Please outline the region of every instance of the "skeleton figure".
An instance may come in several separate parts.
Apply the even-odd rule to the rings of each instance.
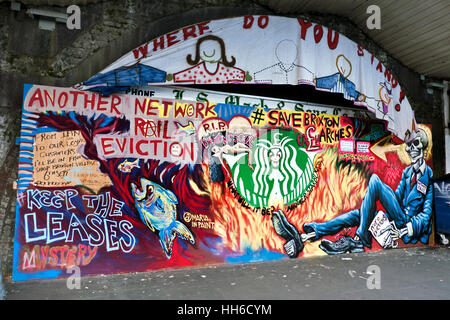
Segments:
[[[303,232],[301,236],[302,241],[315,241],[325,236],[335,234],[347,227],[358,227],[353,238],[346,234],[334,242],[324,238],[319,247],[328,254],[339,254],[349,252],[363,252],[365,247],[371,248],[373,235],[369,229],[375,217],[377,200],[381,203],[385,210],[385,214],[392,227],[385,231],[389,232],[384,247],[391,248],[397,245],[395,241],[402,239],[404,243],[415,243],[419,241],[427,244],[431,229],[431,222],[433,191],[432,182],[432,169],[425,163],[424,154],[429,142],[425,130],[419,129],[406,137],[406,148],[412,163],[402,171],[402,177],[395,192],[374,173],[371,177],[361,207],[339,215],[328,221],[320,223],[314,222],[303,224]]]
[[[417,132],[415,137],[409,138],[409,140],[406,144],[406,151],[410,157],[411,160],[413,164],[414,164],[418,163],[419,167],[421,165],[424,157],[424,152],[425,150],[428,146],[428,139],[425,132],[421,129],[420,128],[418,132]]]

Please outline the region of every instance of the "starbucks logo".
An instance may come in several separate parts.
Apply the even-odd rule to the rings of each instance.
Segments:
[[[300,147],[298,143],[298,132],[291,130],[269,130],[264,134],[256,139],[250,152],[234,154],[229,153],[222,156],[227,166],[236,189],[243,198],[252,206],[256,208],[289,205],[302,197],[312,185],[314,174],[314,168],[312,160],[305,151],[304,147]]]

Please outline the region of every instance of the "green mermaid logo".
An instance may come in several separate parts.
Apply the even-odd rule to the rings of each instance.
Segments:
[[[228,168],[236,189],[242,197],[254,208],[288,206],[303,196],[311,186],[315,172],[313,162],[304,149],[297,144],[299,133],[292,130],[276,130],[268,130],[268,131],[257,139],[250,150],[236,154],[226,153],[221,155]]]

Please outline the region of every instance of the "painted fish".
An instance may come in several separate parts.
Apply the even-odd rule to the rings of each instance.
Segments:
[[[192,121],[188,121],[190,122],[188,124],[184,126],[180,123],[179,122],[175,122],[177,129],[176,133],[178,134],[182,132],[186,133],[187,135],[191,135],[195,133],[195,127]]]
[[[178,202],[174,193],[145,178],[140,178],[140,188],[135,183],[131,183],[132,193],[136,207],[140,215],[141,220],[147,225],[152,232],[159,231],[160,242],[168,259],[171,257],[174,240],[178,236],[185,240],[190,241],[191,245],[195,243],[194,237],[187,227],[181,222],[176,220],[177,216],[177,211],[176,206]]]
[[[136,161],[131,162],[127,160],[125,160],[118,165],[118,169],[122,172],[126,173],[130,173],[131,172],[133,168],[140,168],[139,164],[139,159],[134,160]]]

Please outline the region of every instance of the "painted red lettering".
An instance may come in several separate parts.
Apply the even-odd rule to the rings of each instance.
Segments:
[[[95,94],[91,94],[90,100],[89,98],[89,94],[87,93],[85,94],[84,105],[85,110],[88,106],[89,103],[91,106],[91,110],[94,110],[95,106],[96,95]]]
[[[55,99],[56,91],[54,88],[53,93],[53,97],[51,97],[47,90],[44,90],[45,103],[48,107],[49,104],[47,98],[51,101],[51,105],[54,106],[55,104]]]
[[[269,21],[269,17],[267,16],[260,16],[258,19],[258,26],[262,29],[263,29],[268,26]]]
[[[62,92],[59,96],[58,99],[58,104],[59,108],[64,108],[66,105],[68,101],[68,94],[66,92]],[[61,102],[62,98],[64,98],[64,102]]]
[[[179,31],[175,31],[175,32],[170,33],[166,35],[167,39],[167,46],[169,47],[179,42],[180,40],[177,39],[177,32]]]
[[[318,43],[322,38],[323,34],[323,30],[322,26],[318,25],[315,25],[313,29],[314,33],[314,38],[316,43]]]
[[[392,82],[391,80],[392,88],[396,88],[398,84],[398,82],[393,76],[392,78]]]
[[[139,135],[146,136],[146,125],[145,127],[146,121],[140,118],[135,118],[134,135]],[[139,130],[139,134],[138,132]]]
[[[36,99],[39,103],[40,107],[44,107],[44,102],[42,96],[42,94],[40,88],[37,88],[32,95],[30,100],[28,104],[28,107],[31,107]]]
[[[357,52],[358,56],[364,56],[364,52],[362,47],[358,44],[357,47]]]
[[[146,44],[138,48],[133,50],[133,52],[135,59],[138,59],[141,53],[142,56],[147,56],[148,52],[148,44]]]
[[[218,127],[219,125],[219,131],[221,131],[227,127],[226,125],[227,124],[223,122],[219,122]]]
[[[114,150],[112,148],[112,144],[109,142],[113,141],[113,138],[101,138],[101,144],[103,152],[104,155],[108,155],[114,153]],[[107,148],[111,148],[111,150],[107,150]]]
[[[110,112],[113,113],[113,111],[118,115],[120,115],[121,114],[117,108],[118,104],[119,106],[121,102],[121,98],[119,96],[113,95],[111,99],[111,105]]]
[[[339,33],[330,29],[328,29],[328,45],[331,50],[333,50],[337,47],[339,40]],[[333,35],[333,31],[334,33],[334,38]]]
[[[312,26],[312,23],[308,21],[306,21],[302,19],[299,18],[297,19],[300,25],[301,29],[301,39],[305,40],[306,35],[307,31],[308,28]]]
[[[164,50],[164,36],[159,37],[161,38],[155,39],[153,41],[153,51],[157,51],[158,48],[162,50],[163,48]]]
[[[405,94],[402,88],[400,91],[400,95],[399,99],[400,103],[402,102],[405,97]]]
[[[215,116],[217,114],[214,111],[214,107],[216,106],[215,104],[211,104],[211,106],[209,102],[207,102],[207,105],[205,109],[204,116],[204,117],[208,117],[211,112],[211,116]]]
[[[73,96],[73,105],[76,106],[77,104],[78,95],[83,94],[83,92],[77,91],[69,91],[69,94],[70,92]]]
[[[145,140],[139,140],[136,144],[136,151],[139,155],[143,156],[147,156],[148,154],[147,150],[146,152],[144,152],[142,151],[140,146],[142,146],[140,145],[144,143],[146,144],[149,142]]]
[[[138,114],[138,107],[140,112],[140,113],[145,114],[146,105],[146,101],[145,99],[141,105],[141,102],[139,98],[136,98],[135,101],[135,114]]]
[[[207,31],[209,30],[209,26],[208,25],[209,21],[201,23],[200,23],[197,25],[199,30],[199,34],[202,35]]]
[[[202,112],[205,107],[205,105],[201,102],[197,102],[196,105],[196,110],[195,117],[198,118],[203,118],[203,114]]]
[[[381,72],[383,72],[383,69],[381,61],[379,61],[377,66],[376,69],[377,70]]]
[[[79,250],[78,248],[77,263],[75,264],[80,265],[82,260],[82,259],[84,256],[87,250],[87,246],[82,244],[79,244],[78,246]]]
[[[161,116],[166,117],[168,116],[169,108],[171,105],[172,107],[172,102],[168,101],[162,100],[163,108],[163,115]]]
[[[156,112],[152,112],[152,110],[158,110],[159,108],[157,106],[155,107],[152,106],[152,103],[155,102],[159,103],[159,100],[152,99],[148,99],[146,100],[147,108],[147,115],[157,115],[157,113]]]
[[[97,110],[100,111],[107,111],[107,109],[101,106],[108,103],[108,101],[104,100],[103,100],[101,95],[100,94],[98,99],[97,106]]]
[[[190,27],[183,28],[183,39],[186,40],[190,38],[191,37],[193,37],[194,38],[198,36],[195,33],[196,27],[194,26],[188,26]]]
[[[119,140],[120,139],[115,138],[117,139],[115,139],[120,151],[123,153],[124,153],[127,141],[127,140],[125,137],[122,141],[122,145]]]
[[[391,79],[391,74],[387,68],[386,67],[384,74],[384,75],[388,82],[389,81],[390,83]]]
[[[252,16],[245,16],[244,19],[243,28],[246,29],[250,29],[254,21],[254,17]]]

